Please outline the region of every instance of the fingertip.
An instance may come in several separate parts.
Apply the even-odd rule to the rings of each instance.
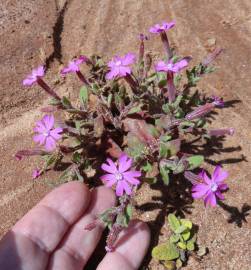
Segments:
[[[129,227],[121,232],[115,244],[113,252],[107,254],[99,265],[97,269],[100,270],[111,269],[109,270],[121,269],[125,270],[138,269],[142,262],[147,252],[150,242],[150,231],[148,226],[146,223],[136,220],[130,221]]]
[[[97,214],[99,214],[111,207],[114,207],[112,206],[116,205],[116,197],[113,190],[104,186],[99,186],[101,187],[96,188],[91,191],[91,202],[88,211],[89,212]]]
[[[71,224],[75,222],[80,216],[82,216],[89,205],[91,195],[89,190],[87,186],[83,183],[76,181],[66,183],[56,188],[51,192],[44,197],[38,204],[38,206],[46,206],[56,210],[63,215],[66,220]]]

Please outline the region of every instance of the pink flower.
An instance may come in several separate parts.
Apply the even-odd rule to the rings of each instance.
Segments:
[[[80,64],[85,63],[87,60],[86,56],[81,56],[77,59],[73,60],[69,62],[68,66],[63,69],[62,68],[61,74],[64,75],[68,73],[73,73],[71,72],[75,73],[80,71],[80,67],[79,69]]]
[[[149,32],[156,34],[158,34],[162,32],[166,31],[174,27],[175,26],[175,22],[173,21],[171,22],[162,22],[161,26],[160,24],[157,24],[153,26],[149,29]]]
[[[129,170],[132,165],[133,160],[126,155],[127,154],[122,154],[118,160],[117,164],[115,164],[112,160],[108,158],[107,163],[109,164],[103,163],[101,167],[104,171],[108,172],[108,174],[103,175],[101,178],[102,181],[106,182],[106,187],[110,187],[116,184],[116,194],[117,196],[121,196],[125,193],[124,192],[129,196],[132,192],[132,187],[137,185],[141,182],[136,178],[141,176],[141,172],[139,171]]]
[[[32,179],[36,179],[37,178],[41,175],[41,171],[38,169],[34,169],[32,175]]]
[[[60,133],[64,130],[62,128],[58,127],[59,128],[54,128],[54,116],[52,115],[45,115],[42,119],[41,121],[36,122],[36,126],[33,130],[38,133],[33,138],[33,140],[37,143],[41,145],[45,145],[45,149],[48,151],[53,151],[56,147],[56,141],[57,141],[62,138]]]
[[[155,66],[156,71],[163,71],[167,72],[170,71],[174,73],[176,73],[183,69],[184,68],[188,65],[188,61],[185,59],[183,59],[175,63],[174,64],[172,60],[169,60],[167,63],[163,61],[159,61]]]
[[[210,179],[204,170],[199,174],[199,176],[203,182],[204,183],[199,183],[194,185],[192,188],[192,197],[196,199],[201,198],[205,199],[204,200],[205,206],[211,205],[211,206],[215,207],[217,203],[216,201],[216,197],[221,200],[224,200],[224,197],[220,191],[225,190],[229,187],[224,182],[224,180],[228,177],[228,173],[227,172],[222,170],[221,166],[216,166],[216,167],[211,178]]]
[[[220,107],[224,107],[224,103],[223,98],[216,96],[212,96],[213,104],[216,106]]]
[[[132,53],[127,53],[126,55],[119,57],[120,56],[115,56],[108,64],[109,69],[110,67],[110,72],[106,74],[106,79],[111,80],[120,77],[124,77],[130,74],[131,74],[131,68],[128,66],[135,62],[135,55]]]
[[[27,78],[23,80],[23,85],[26,86],[30,86],[37,82],[38,79],[43,77],[45,73],[45,71],[44,66],[40,66],[37,68],[32,70],[32,73],[26,77]]]

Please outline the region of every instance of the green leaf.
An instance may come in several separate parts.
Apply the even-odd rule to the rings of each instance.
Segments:
[[[181,235],[186,242],[190,237],[191,234],[190,231],[188,231],[181,234]]]
[[[172,136],[168,135],[163,135],[160,137],[160,141],[165,142],[167,142],[172,139]]]
[[[180,227],[180,223],[176,216],[173,214],[169,214],[168,216],[168,220],[170,227],[173,231],[175,231]]]
[[[148,172],[152,171],[153,166],[147,161],[146,160],[146,164],[141,167],[144,172]]]
[[[172,104],[167,104],[169,103],[165,104],[162,106],[162,110],[167,114],[170,114],[174,109]]]
[[[53,105],[56,106],[61,104],[61,100],[55,99],[57,98],[53,98],[49,101],[49,105]]]
[[[99,215],[100,220],[101,220],[110,230],[113,224],[113,219],[111,217],[112,215],[110,214],[114,213],[115,210],[116,212],[115,208],[110,208],[108,209]]]
[[[207,248],[204,246],[200,246],[198,252],[197,250],[197,255],[201,257],[202,257],[207,254]]]
[[[108,106],[110,109],[111,106],[113,95],[111,92],[108,96],[107,101]]]
[[[194,242],[188,241],[187,244],[187,250],[192,251],[195,249],[195,245]]]
[[[163,79],[158,82],[158,86],[161,88],[165,86],[167,84],[167,80],[165,79]]]
[[[116,223],[116,224],[121,225],[123,227],[128,227],[129,223],[130,220],[128,216],[123,214],[119,214],[118,216],[117,214]]]
[[[183,225],[182,225],[178,227],[175,231],[176,234],[180,234],[186,231],[188,229]]]
[[[181,260],[179,259],[177,259],[176,262],[176,268],[179,269],[181,268],[183,264]]]
[[[80,153],[76,152],[74,152],[72,158],[73,162],[78,164],[81,163],[82,158]]]
[[[58,155],[57,154],[53,154],[51,155],[46,155],[42,157],[46,160],[45,161],[44,170],[46,170],[56,162],[58,158]]]
[[[164,266],[169,270],[175,270],[176,269],[176,265],[174,261],[170,261],[166,260],[168,261],[164,261]]]
[[[194,156],[189,157],[186,159],[189,163],[189,165],[188,169],[191,170],[192,170],[201,166],[201,165],[204,161],[204,157],[200,155],[196,155]]]
[[[173,234],[172,234],[169,240],[170,240],[171,243],[177,243],[178,242],[180,238],[179,239],[179,235]]]
[[[130,115],[128,114],[132,114],[137,113],[141,111],[141,108],[143,104],[140,104],[136,106],[131,108],[127,114]]]
[[[179,256],[179,252],[175,245],[171,243],[164,243],[166,244],[161,244],[153,248],[152,253],[152,257],[158,260],[168,260],[170,261],[178,258]]]
[[[183,99],[183,95],[178,95],[174,103],[173,104],[174,107],[177,108],[182,100]]]
[[[159,152],[160,157],[162,158],[166,158],[168,155],[168,148],[166,144],[164,143],[160,143]]]
[[[197,238],[197,235],[195,234],[194,233],[193,237],[188,241],[191,242],[195,243]]]
[[[187,246],[184,242],[178,242],[177,246],[182,249],[185,250]]]
[[[129,218],[130,220],[132,218],[133,210],[132,205],[130,204],[128,204],[126,208],[126,214]]]
[[[63,96],[62,100],[62,104],[64,107],[64,108],[68,109],[72,108],[72,107],[71,103],[67,97]]]
[[[87,104],[89,95],[88,90],[89,89],[85,86],[82,86],[80,89],[79,96],[81,103],[85,105]]]
[[[188,228],[188,229],[192,229],[193,224],[192,223],[190,220],[186,219],[180,219],[181,224]]]
[[[78,181],[83,182],[84,182],[84,179],[82,175],[80,174],[79,169],[75,169],[75,171]]]
[[[160,173],[163,181],[165,185],[168,185],[169,183],[169,172],[170,172],[165,166],[161,167],[163,166],[160,166]]]
[[[148,183],[150,185],[157,183],[157,178],[155,177],[146,177],[148,178],[144,178],[144,182]]]

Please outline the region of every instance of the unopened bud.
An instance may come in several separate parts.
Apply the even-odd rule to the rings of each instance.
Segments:
[[[219,137],[222,136],[228,135],[233,136],[234,132],[234,128],[224,128],[222,129],[212,129],[208,131],[208,135],[211,136]]]

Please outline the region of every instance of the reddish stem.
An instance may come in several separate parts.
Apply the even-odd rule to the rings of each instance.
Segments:
[[[163,43],[165,50],[167,54],[168,60],[172,58],[172,53],[168,39],[166,32],[162,31],[164,32],[161,32],[160,37],[161,35],[161,39]]]
[[[76,73],[78,77],[85,85],[89,86],[89,84],[85,77],[81,72],[82,71],[77,71]]]
[[[61,100],[61,98],[57,95],[55,91],[48,86],[47,83],[46,83],[40,78],[38,78],[37,81],[38,85],[44,89],[48,94],[58,100]]]

